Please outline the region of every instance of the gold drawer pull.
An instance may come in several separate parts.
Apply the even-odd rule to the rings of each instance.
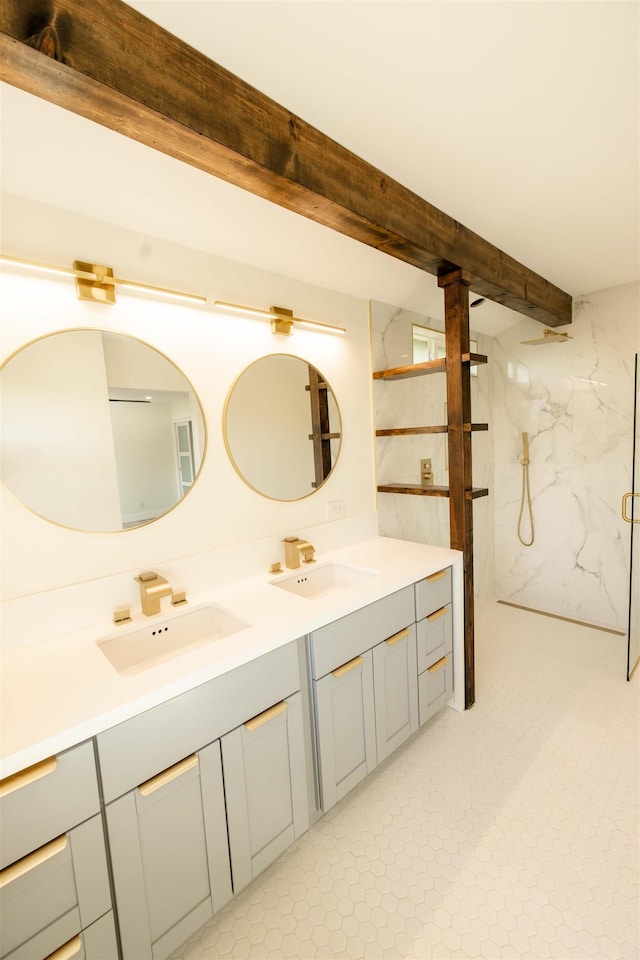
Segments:
[[[138,786],[139,794],[145,797],[151,794],[177,778],[191,769],[198,765],[198,758],[195,753],[147,781]]]
[[[449,662],[449,658],[446,656],[427,668],[429,672],[433,673],[439,670],[445,666]]]
[[[77,955],[81,948],[82,944],[81,936],[77,935],[61,947],[47,958],[44,960],[71,960],[71,958]]]
[[[448,572],[448,568],[426,577],[425,580],[429,582],[434,582],[439,580],[446,576],[447,576]]]
[[[67,847],[67,836],[63,835],[31,853],[20,860],[9,866],[0,872],[0,889],[21,877],[61,852]]]
[[[426,617],[427,620],[432,621],[438,619],[446,614],[447,610],[447,606],[444,606]]]
[[[281,701],[263,712],[244,723],[245,729],[250,732],[271,720],[271,719],[287,710],[287,704],[285,701]]]
[[[21,771],[0,781],[0,799],[14,791],[26,786],[47,775],[54,772],[57,766],[57,760],[55,756],[44,760]]]
[[[358,666],[363,662],[363,656],[357,656],[357,657],[339,667],[332,671],[332,675],[336,678],[339,678]]]
[[[406,628],[394,635],[386,639],[384,642],[389,645],[393,645],[405,637],[409,635],[409,628]]]

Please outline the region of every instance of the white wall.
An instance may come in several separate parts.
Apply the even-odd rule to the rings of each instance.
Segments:
[[[533,346],[521,345],[521,341],[542,335],[538,324],[524,320],[495,338],[493,372],[493,428],[495,439],[496,557],[496,596],[551,612],[623,630],[627,629],[630,525],[621,520],[621,495],[631,489],[635,353],[640,349],[640,286],[631,284],[575,298],[573,323],[561,329],[573,338],[567,342]],[[521,431],[530,433],[530,480],[535,526],[535,543],[528,549],[519,543],[516,532],[521,497]]]
[[[71,279],[6,272],[12,286],[20,285],[20,294],[10,299],[3,293],[3,320],[0,347],[2,361],[25,343],[54,330],[82,327],[104,329],[133,335],[169,356],[191,381],[201,401],[207,422],[208,447],[201,475],[181,506],[149,526],[114,534],[90,534],[61,529],[38,518],[2,486],[3,597],[12,598],[134,569],[146,569],[170,560],[273,536],[281,537],[327,521],[327,502],[343,499],[347,521],[375,512],[368,305],[360,300],[181,247],[19,197],[4,196],[2,207],[3,250],[8,254],[68,265],[78,258],[112,266],[116,274],[144,282],[202,293],[210,298],[264,307],[276,304],[293,308],[296,315],[347,327],[345,338],[299,329],[290,339],[272,335],[268,322],[217,315],[209,305],[192,307],[121,290],[115,306],[78,302]],[[223,443],[222,414],[227,392],[244,367],[262,355],[276,352],[305,357],[329,379],[341,409],[344,439],[337,467],[319,493],[300,501],[285,503],[264,499],[243,483],[229,462]]]

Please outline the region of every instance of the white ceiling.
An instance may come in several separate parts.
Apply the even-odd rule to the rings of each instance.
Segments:
[[[640,154],[639,3],[596,0],[265,0],[132,0],[131,5],[572,295],[636,280],[640,276],[639,221]],[[433,280],[419,271],[124,138],[9,87],[2,86],[2,189],[106,219],[138,230],[324,286],[438,315],[442,298]],[[473,325],[482,332],[495,333],[520,317],[489,302],[473,312]]]

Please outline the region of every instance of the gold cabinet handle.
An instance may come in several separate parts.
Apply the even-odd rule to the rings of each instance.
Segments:
[[[441,669],[449,662],[449,659],[446,655],[434,664],[427,668],[429,672],[434,673]]]
[[[57,766],[57,760],[55,756],[46,759],[19,772],[0,781],[0,799],[14,791],[26,786],[45,776],[54,772]]]
[[[198,758],[195,753],[169,768],[147,781],[139,785],[137,789],[142,796],[146,797],[174,780],[191,769],[198,765]]]
[[[640,523],[640,518],[634,520],[632,515],[628,516],[626,512],[627,508],[627,501],[634,497],[640,497],[640,493],[629,492],[624,494],[622,500],[622,517],[626,522],[633,523]]]
[[[336,678],[339,678],[358,666],[363,662],[363,656],[357,656],[357,657],[339,667],[332,671],[332,675]]]
[[[78,954],[82,945],[81,935],[77,935],[73,938],[44,960],[69,960]]]
[[[426,617],[427,620],[432,621],[438,619],[446,614],[447,610],[447,606],[444,606]]]
[[[448,569],[446,569],[426,577],[425,580],[429,582],[434,582],[439,580],[446,576],[448,572]]]
[[[287,704],[285,701],[281,701],[263,712],[244,723],[245,729],[250,732],[268,722],[276,716],[281,714],[287,710]]]
[[[47,844],[34,851],[20,860],[0,871],[0,888],[2,888],[26,874],[40,865],[63,851],[67,845],[67,836],[63,835]]]
[[[405,628],[405,629],[386,639],[384,642],[389,645],[392,645],[398,642],[402,639],[409,635],[409,628]]]

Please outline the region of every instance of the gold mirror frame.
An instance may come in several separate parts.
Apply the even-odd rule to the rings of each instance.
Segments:
[[[168,356],[144,340],[123,333],[87,327],[78,327],[53,331],[22,345],[0,364],[0,388],[3,392],[2,479],[6,487],[32,514],[65,529],[88,533],[124,533],[147,526],[172,512],[189,495],[202,471],[208,445],[206,421],[200,400],[190,380]],[[124,417],[111,414],[111,402],[129,403],[153,406],[153,391],[156,395],[155,428],[161,427],[167,445],[162,454],[164,486],[167,492],[166,503],[151,516],[129,522],[124,519],[123,494],[131,465],[117,461],[117,422]],[[131,369],[145,369],[155,386],[108,385],[106,344],[111,344],[112,364],[117,366],[117,351],[132,347],[127,376],[131,378]],[[74,429],[67,419],[74,410],[79,411],[77,430],[79,456],[75,458],[70,439]],[[56,383],[55,402],[38,405],[38,393],[46,389],[47,381]],[[171,452],[176,492],[169,500],[169,431],[174,439]],[[80,406],[73,389],[82,391],[83,385],[93,393],[93,406]],[[30,367],[28,349],[32,349],[31,365],[45,376],[34,382],[20,382]],[[43,484],[38,485],[42,477],[57,483],[57,491],[49,501]],[[136,422],[128,425],[129,436],[122,436],[120,449],[136,440]],[[137,434],[150,453],[154,429],[147,434]],[[65,398],[59,389],[62,381],[72,390]],[[108,424],[111,425],[112,463],[109,458]],[[17,407],[24,411],[23,421],[12,416]],[[7,381],[7,371],[14,362],[13,381]],[[185,416],[166,418],[177,409],[183,410]],[[116,502],[119,506],[120,526],[115,527]],[[60,421],[60,437],[56,433],[55,410]],[[138,493],[140,509],[145,509],[145,498]],[[70,501],[81,503],[74,516]],[[128,358],[121,353],[120,362],[124,371]],[[102,350],[103,371],[101,380],[99,345]],[[89,441],[83,462],[83,439]],[[56,369],[56,360],[62,360],[62,373]],[[98,450],[95,434],[99,435],[103,446]],[[83,358],[83,340],[90,355]],[[38,419],[46,413],[46,427]],[[178,422],[190,425],[178,431]],[[65,503],[65,468],[68,496]],[[92,374],[97,375],[95,385],[90,383]],[[88,334],[75,337],[75,344],[65,337]],[[91,414],[99,420],[97,427],[91,419]],[[158,388],[165,379],[167,389]],[[107,516],[112,523],[99,522]],[[148,460],[146,470],[154,465]]]
[[[342,421],[334,391],[326,379],[315,366],[303,358],[290,354],[278,353],[260,357],[241,371],[228,392],[223,413],[223,434],[226,451],[233,468],[245,484],[261,496],[275,501],[290,502],[307,498],[323,486],[331,475],[339,458],[342,440]],[[293,375],[284,377],[285,365],[273,361],[285,361]],[[303,403],[303,388],[309,402]],[[287,411],[293,415],[287,420],[283,419]],[[232,416],[236,422],[229,424]]]

